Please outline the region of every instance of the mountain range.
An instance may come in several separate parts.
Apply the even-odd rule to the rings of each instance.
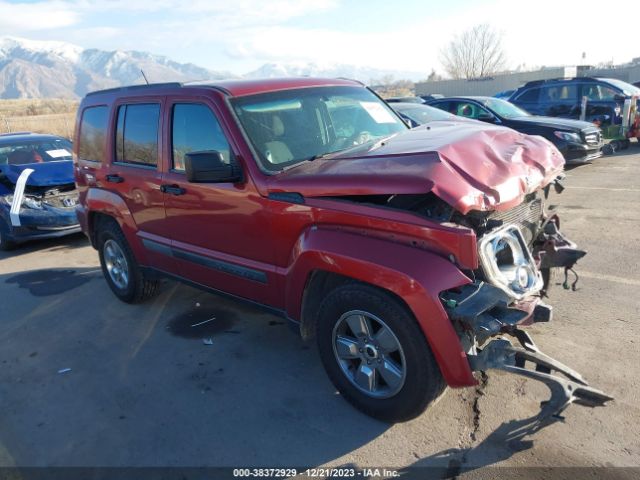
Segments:
[[[31,40],[13,37],[0,37],[0,99],[27,98],[78,98],[93,90],[132,84],[144,83],[143,71],[150,82],[213,80],[228,78],[267,78],[291,76],[347,77],[370,83],[378,79],[393,77],[414,80],[420,79],[424,75],[414,72],[400,72],[348,65],[321,65],[314,63],[268,63],[244,75],[236,75],[229,72],[212,70],[189,63],[180,63],[164,56],[138,51],[86,49],[66,42]]]

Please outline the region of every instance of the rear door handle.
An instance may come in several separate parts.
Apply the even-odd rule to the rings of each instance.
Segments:
[[[179,195],[183,195],[187,192],[186,191],[185,189],[174,184],[162,184],[164,185],[160,185],[160,188],[161,192],[170,194],[178,196]]]
[[[124,182],[124,178],[117,174],[109,174],[105,176],[107,182],[116,183],[122,183]]]

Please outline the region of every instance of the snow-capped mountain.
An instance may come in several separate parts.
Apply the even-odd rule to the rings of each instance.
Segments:
[[[89,91],[122,85],[145,83],[140,70],[143,70],[150,82],[181,81],[228,78],[234,76],[229,73],[212,71],[192,64],[181,64],[165,57],[137,51],[106,51],[95,49],[87,49],[71,44],[63,42],[37,41],[11,37],[2,37],[0,41],[0,98],[31,98],[52,97],[75,98],[81,97]]]
[[[209,80],[238,77],[228,72],[212,71],[193,64],[176,62],[166,57],[138,51],[133,51],[86,49],[69,43],[54,41],[38,41],[12,37],[0,37],[0,98],[44,98],[49,97],[78,98],[93,90],[118,86],[144,83],[141,69],[150,82]],[[418,80],[424,76],[420,73],[393,71],[339,64],[325,65],[314,63],[268,63],[257,69],[246,74],[245,78],[267,78],[293,76],[344,77],[360,80],[368,84],[387,78]]]

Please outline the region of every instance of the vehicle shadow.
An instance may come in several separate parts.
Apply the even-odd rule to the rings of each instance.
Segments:
[[[414,476],[416,472],[429,471],[429,478],[455,478],[462,474],[494,465],[510,458],[517,453],[531,449],[534,445],[534,441],[528,438],[544,428],[562,420],[562,417],[542,417],[540,413],[521,420],[513,420],[503,423],[479,443],[470,447],[447,449],[420,460],[405,469],[407,479],[420,478]]]
[[[83,285],[91,280],[101,274],[99,269],[80,269],[81,271],[74,269],[63,269],[53,268],[49,269],[34,270],[15,274],[6,278],[5,283],[10,284],[16,284],[20,289],[25,289],[33,296],[40,297],[58,295],[68,292]]]
[[[52,253],[56,253],[65,250],[80,248],[89,245],[87,237],[81,233],[76,233],[63,237],[40,240],[36,240],[17,245],[16,247],[8,251],[0,251],[0,260],[7,258],[16,257],[43,250],[47,250]]]

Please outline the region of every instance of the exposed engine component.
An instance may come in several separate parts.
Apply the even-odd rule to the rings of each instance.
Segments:
[[[551,272],[551,268],[563,268],[565,275],[564,288],[569,289],[576,290],[579,277],[573,269],[576,262],[581,258],[585,256],[587,252],[576,247],[578,246],[559,231],[559,217],[553,216],[546,223],[543,230],[539,235],[534,245],[533,255],[541,270],[543,279],[542,295],[545,296],[550,284]],[[568,272],[572,272],[575,276],[575,281],[569,287],[568,278]]]

